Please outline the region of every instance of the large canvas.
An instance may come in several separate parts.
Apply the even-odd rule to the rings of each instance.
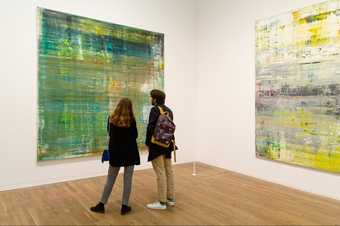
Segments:
[[[164,43],[164,35],[162,34],[134,28],[39,8],[38,13],[38,44],[39,48],[38,59],[38,79],[39,95],[38,105],[39,114],[38,137],[38,160],[53,160],[95,155],[101,152],[107,145],[107,119],[109,112],[113,111],[119,99],[123,97],[128,97],[132,99],[139,133],[138,143],[143,144],[150,107],[149,98],[149,91],[154,88],[163,89],[164,77],[163,49]]]
[[[332,0],[326,2],[306,7],[299,10],[256,22],[256,153],[258,157],[335,173],[340,173],[340,27],[340,0]]]

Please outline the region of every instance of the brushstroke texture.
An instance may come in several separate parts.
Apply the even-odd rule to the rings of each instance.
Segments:
[[[314,5],[289,13],[256,22],[256,153],[258,157],[336,173],[340,173],[340,54],[340,0],[331,0],[320,4]]]
[[[38,160],[52,160],[95,155],[101,152],[107,146],[106,125],[108,114],[113,111],[120,98],[127,97],[132,99],[139,132],[138,144],[142,145],[144,137],[149,109],[149,91],[154,88],[163,89],[164,77],[163,51],[164,35],[162,34],[110,23],[39,8],[38,12],[39,32],[39,70],[38,74],[39,104]]]

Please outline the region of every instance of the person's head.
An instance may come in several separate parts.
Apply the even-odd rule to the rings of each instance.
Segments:
[[[130,99],[128,98],[122,98],[119,102],[114,111],[110,116],[110,123],[114,124],[115,126],[122,127],[130,127],[131,124],[135,118],[134,116],[132,103]]]
[[[150,92],[151,101],[152,105],[162,105],[166,102],[165,101],[166,96],[164,92],[160,90],[155,89]]]

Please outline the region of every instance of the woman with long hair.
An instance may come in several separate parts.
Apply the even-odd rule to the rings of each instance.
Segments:
[[[99,203],[95,206],[90,208],[91,211],[101,213],[105,213],[105,205],[107,202],[120,169],[120,167],[124,167],[124,185],[122,202],[121,213],[123,215],[131,211],[131,208],[128,204],[131,191],[132,179],[134,169],[134,165],[140,165],[140,158],[136,140],[138,136],[138,134],[131,100],[127,98],[122,98],[119,102],[114,112],[109,116],[107,128],[109,135],[109,151],[110,157],[109,162],[110,164],[108,172],[107,181]]]

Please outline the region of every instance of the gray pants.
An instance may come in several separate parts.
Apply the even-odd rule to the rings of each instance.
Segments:
[[[114,184],[120,169],[120,167],[114,167],[110,166],[108,172],[107,181],[100,201],[104,204],[106,204],[110,196]],[[124,184],[123,193],[122,204],[124,205],[128,205],[130,195],[131,191],[132,179],[134,168],[134,166],[125,166],[124,169]]]

